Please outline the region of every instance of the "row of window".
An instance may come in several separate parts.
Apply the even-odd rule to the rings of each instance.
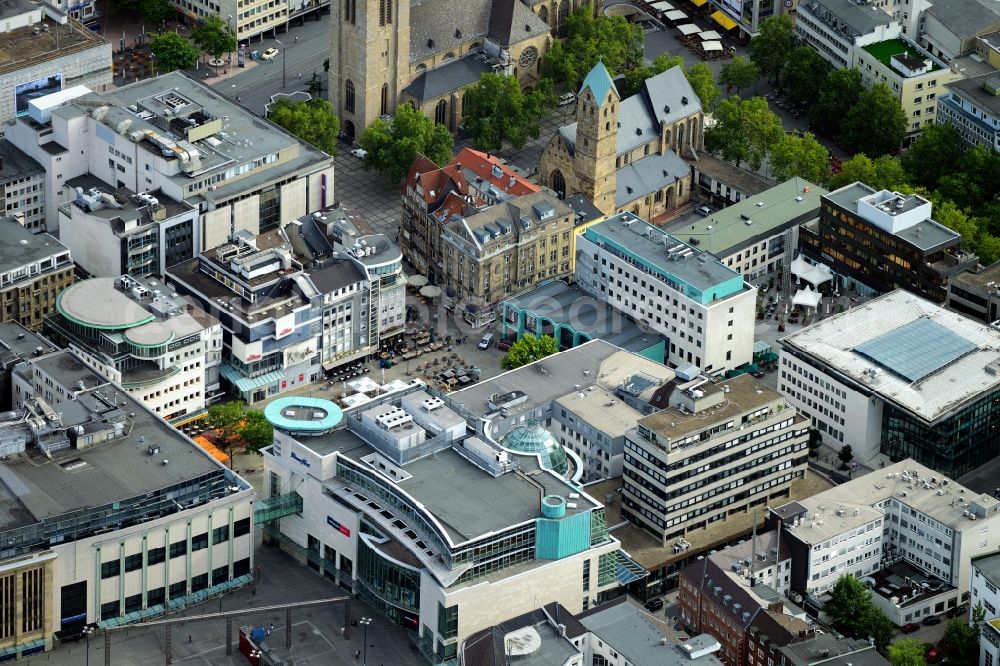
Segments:
[[[117,559],[101,563],[101,579],[107,579],[120,575],[122,571],[122,560]],[[142,552],[124,557],[124,573],[128,573],[142,568],[143,560]],[[166,547],[148,549],[146,559],[147,566],[152,566],[163,562],[166,558]],[[230,532],[229,525],[213,529],[211,536],[212,545],[216,545],[228,541]],[[169,555],[171,559],[186,555],[188,551],[187,541],[183,540],[169,545]],[[191,553],[208,547],[209,541],[208,532],[191,537]],[[250,519],[246,518],[234,523],[233,530],[233,537],[237,538],[250,533]]]

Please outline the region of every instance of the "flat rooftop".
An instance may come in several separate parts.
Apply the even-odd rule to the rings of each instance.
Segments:
[[[955,245],[961,240],[961,235],[931,219],[926,219],[895,233],[897,237],[926,252],[940,248]],[[824,195],[830,200],[858,214],[858,200],[878,194],[876,190],[860,182],[856,182]],[[927,201],[914,195],[905,195],[899,198],[903,204],[899,212],[907,212]],[[888,231],[869,222],[881,233],[892,233]]]
[[[994,116],[1000,115],[1000,96],[996,95],[985,89],[984,85],[988,83],[993,87],[1000,87],[1000,72],[991,72],[984,75],[960,79],[947,84],[948,89],[972,103],[979,109],[987,111]]]
[[[77,397],[81,407],[103,411],[105,417],[118,415],[131,423],[123,437],[82,449],[65,449],[52,454],[51,460],[29,445],[29,455],[9,459],[0,464],[0,529],[10,529],[11,501],[20,505],[20,520],[38,522],[84,508],[97,507],[140,496],[224,469],[187,437],[150,412],[126,393],[89,369],[72,353],[64,350],[33,360],[65,386],[74,386],[78,378],[100,379],[101,386],[95,388],[88,382],[89,389]],[[56,412],[75,407],[73,402],[51,405]],[[160,454],[151,457],[147,451],[148,446],[159,446]]]
[[[649,377],[654,381],[668,382],[675,376],[674,371],[644,357],[623,350],[603,340],[597,339],[553,355],[449,394],[450,398],[460,403],[472,413],[483,417],[497,415],[498,411],[487,404],[494,396],[518,392],[523,393],[527,398],[526,402],[508,408],[508,418],[515,420],[521,415],[564,396],[594,387],[612,390],[637,375]]]
[[[891,57],[898,56],[921,60],[929,60],[931,64],[930,72],[941,69],[940,64],[934,59],[901,39],[891,39],[862,46],[862,48],[887,67],[891,67]]]
[[[685,283],[704,295],[710,302],[712,291],[717,298],[723,298],[743,289],[743,279],[738,273],[720,263],[716,257],[664,232],[631,214],[622,213],[586,228],[583,236],[600,244],[610,243],[654,266],[660,272]]]
[[[111,49],[109,44],[103,37],[84,27],[78,21],[71,20],[62,26],[44,17],[44,11],[42,24],[48,26],[48,30],[35,35],[33,31],[34,26],[28,26],[6,32],[0,33],[0,75],[37,66],[60,57],[73,55],[92,48],[108,46],[108,66],[110,66]],[[39,7],[23,0],[4,0],[0,5],[0,14],[6,17],[27,12]]]
[[[625,657],[628,663],[638,666],[682,666],[686,664],[695,664],[707,666],[721,666],[722,662],[712,653],[692,660],[689,653],[677,643],[673,633],[669,633],[632,599],[627,598],[617,603],[603,604],[578,616],[578,620],[583,626]],[[693,651],[720,649],[721,645],[711,636],[705,634],[695,637],[684,643]]]
[[[895,21],[890,15],[880,10],[873,11],[867,7],[862,7],[848,0],[818,0],[817,4],[836,17],[858,35],[865,35],[874,31],[883,25],[887,25]],[[811,6],[812,3],[803,3],[804,7],[815,13]]]
[[[784,230],[818,216],[821,196],[828,193],[825,189],[800,178],[793,178],[698,220],[667,224],[663,230],[695,246],[699,249],[723,257],[760,241]]]
[[[820,495],[799,500],[795,503],[797,512],[806,511],[797,527],[791,527],[793,521],[785,520],[784,524],[798,539],[810,544],[817,544],[841,534],[883,518],[885,514],[879,509],[874,508],[869,504],[853,501],[832,501],[831,498]],[[779,515],[783,512],[775,510]]]
[[[66,259],[70,259],[68,248],[48,233],[35,234],[29,231],[9,217],[0,217],[0,273],[4,273],[56,255],[65,253]]]
[[[924,603],[928,599],[953,589],[951,585],[934,576],[929,576],[922,571],[905,560],[901,560],[871,574],[871,578],[875,581],[871,592],[878,595],[891,603],[893,598],[898,598],[898,604],[902,609]]]
[[[0,183],[34,174],[44,174],[45,170],[39,163],[15,146],[6,139],[0,139]]]
[[[529,291],[507,298],[504,302],[532,312],[540,317],[547,317],[556,322],[572,324],[577,332],[585,332],[593,339],[600,339],[628,351],[641,352],[667,338],[649,330],[645,330],[610,305],[587,294],[576,285],[571,285],[559,280],[555,280]]]
[[[1000,361],[1000,331],[941,307],[903,290],[896,290],[781,338],[781,344],[826,366],[832,374],[845,376],[855,383],[929,422],[935,422],[1000,386],[1000,374],[994,374],[991,365]],[[898,348],[901,341],[911,344],[920,343],[920,347]],[[946,355],[936,347],[950,345],[951,351]],[[901,330],[900,337],[894,340],[891,333]],[[922,320],[930,323],[908,326]]]
[[[46,338],[26,328],[15,320],[8,320],[0,323],[0,360],[4,360],[4,353],[8,353],[19,358],[26,358],[34,355],[37,348],[42,347],[45,353],[56,351],[56,347]]]
[[[198,163],[191,176],[183,169],[169,178],[190,195],[220,202],[273,182],[300,175],[304,169],[314,169],[325,163],[332,163],[332,158],[209,87],[181,72],[172,72],[150,79],[146,79],[103,93],[92,92],[70,101],[51,112],[56,116],[69,117],[88,115],[95,106],[106,106],[107,110],[99,125],[116,134],[120,125],[127,122],[129,136],[144,149],[160,157],[161,146],[144,138],[150,132],[177,143],[184,153],[178,153],[184,165],[187,158],[194,159],[189,146],[195,149]],[[259,165],[240,176],[225,175],[236,164],[250,163],[270,155],[280,155],[281,159]],[[193,183],[202,184],[193,191],[186,188]],[[220,122],[218,131],[210,129]]]
[[[794,529],[796,534],[808,534],[812,530],[820,530],[827,527],[826,520],[836,518],[836,510],[843,505],[845,510],[843,519],[846,530],[868,521],[863,510],[855,517],[853,510],[872,506],[892,497],[955,530],[972,524],[963,514],[967,507],[959,499],[980,504],[986,509],[999,505],[1000,501],[986,494],[978,494],[911,459],[907,459],[833,487],[808,499],[799,500],[800,505],[810,507],[823,507],[823,525],[809,527],[807,522]],[[924,487],[923,480],[932,480],[930,489]],[[949,482],[945,485],[940,483],[945,480]]]
[[[746,169],[740,168],[708,153],[704,152],[699,154],[698,160],[694,166],[697,171],[750,196],[754,196],[768,190],[775,182]]]
[[[724,423],[741,414],[745,414],[765,405],[776,402],[784,403],[784,397],[749,374],[746,373],[719,383],[719,387],[729,387],[722,404],[693,413],[685,409],[682,413],[678,407],[671,407],[642,418],[638,423],[668,440],[672,441],[685,435],[702,431],[717,423]],[[676,448],[671,452],[686,451],[692,447]],[[716,388],[702,386],[702,390]]]

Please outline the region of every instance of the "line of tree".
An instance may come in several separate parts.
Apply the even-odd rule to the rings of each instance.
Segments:
[[[830,599],[824,606],[824,612],[829,616],[832,626],[843,634],[854,638],[866,640],[871,637],[879,651],[884,653],[895,632],[895,627],[886,615],[872,602],[871,593],[860,580],[850,575],[844,575],[838,579],[830,593]]]
[[[791,20],[786,16],[772,16],[761,22],[760,34],[752,39],[749,46],[750,59],[770,81],[778,86],[779,92],[793,104],[807,106],[810,126],[823,135],[842,144],[847,151],[875,157],[898,152],[906,133],[907,120],[898,100],[890,88],[881,82],[865,90],[860,72],[854,68],[834,69],[813,47],[797,45]]]
[[[558,346],[554,337],[545,335],[538,337],[526,332],[521,338],[512,344],[507,353],[500,360],[500,364],[503,369],[513,369],[531,363],[558,352]]]
[[[233,464],[232,457],[236,451],[242,450],[246,453],[261,455],[261,450],[273,442],[273,428],[261,411],[248,409],[241,401],[232,401],[224,403],[218,403],[208,407],[207,422],[215,431],[216,445],[228,455],[231,469]]]
[[[495,151],[507,144],[518,150],[530,139],[539,138],[541,119],[557,105],[549,79],[542,78],[531,92],[524,92],[516,77],[502,74],[484,73],[476,84],[472,85],[464,92],[462,106],[464,128],[480,150]]]
[[[151,38],[150,43],[150,50],[153,56],[156,69],[158,73],[166,73],[171,71],[193,67],[197,62],[200,55],[199,49],[188,39],[174,32],[166,32]]]

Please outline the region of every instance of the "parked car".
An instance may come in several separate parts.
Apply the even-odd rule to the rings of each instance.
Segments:
[[[696,212],[701,215],[706,216],[712,213],[712,209],[707,206],[701,206],[696,208]]]
[[[567,92],[560,96],[558,101],[559,106],[566,106],[572,104],[576,101],[576,95],[571,92]]]
[[[489,348],[492,344],[494,340],[494,333],[486,333],[481,339],[478,345],[479,349],[485,350]]]
[[[946,615],[949,619],[959,617],[964,617],[967,613],[968,609],[966,605],[961,605],[954,608],[948,610]]]
[[[261,57],[263,60],[272,61],[279,53],[279,49],[272,47],[264,51]]]
[[[940,617],[933,615],[924,618],[922,624],[925,626],[932,626],[936,625],[941,624],[942,621]]]
[[[649,600],[644,604],[644,608],[649,611],[654,612],[663,608],[664,603],[662,598],[654,598]]]
[[[350,151],[350,154],[355,157],[361,159],[365,158],[367,154],[366,150],[362,148],[355,148]]]
[[[926,658],[926,662],[929,664],[935,664],[940,662],[941,658],[941,650],[936,646],[930,649],[927,653]]]
[[[907,634],[914,633],[919,629],[919,625],[912,623],[906,623],[901,628],[902,633]]]

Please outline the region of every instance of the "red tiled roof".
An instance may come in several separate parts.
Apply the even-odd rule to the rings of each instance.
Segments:
[[[514,196],[519,196],[539,191],[540,187],[522,177],[502,163],[500,159],[487,153],[469,148],[463,148],[448,165],[460,165],[462,169],[467,169],[495,186],[500,190]],[[500,177],[494,176],[494,167],[498,167],[501,173]]]

